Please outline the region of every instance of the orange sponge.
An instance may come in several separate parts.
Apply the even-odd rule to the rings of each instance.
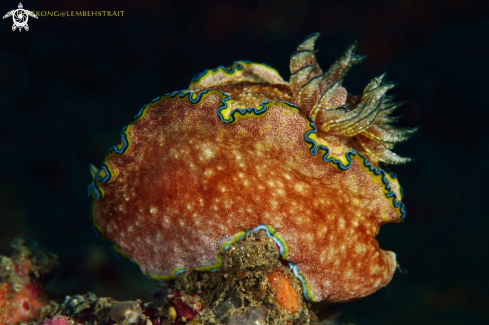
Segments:
[[[275,270],[267,275],[268,280],[276,294],[276,297],[278,302],[282,308],[291,313],[295,313],[299,308],[301,304],[297,290],[293,286],[292,281],[285,275],[283,271],[279,270]]]

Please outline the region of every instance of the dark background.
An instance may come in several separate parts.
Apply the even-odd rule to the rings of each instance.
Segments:
[[[320,31],[317,59],[325,70],[354,39],[359,40],[358,53],[370,55],[366,61],[353,69],[344,84],[350,92],[360,93],[369,80],[388,69],[388,78],[402,83],[393,92],[410,101],[398,111],[405,117],[401,125],[423,125],[418,134],[394,150],[399,154],[417,158],[416,162],[394,168],[404,189],[408,215],[405,224],[383,226],[378,237],[382,248],[396,251],[401,266],[409,270],[408,276],[397,273],[388,286],[371,296],[342,306],[342,321],[359,324],[487,324],[488,291],[487,232],[489,224],[487,208],[488,156],[487,131],[489,100],[486,92],[489,86],[489,2],[464,0],[424,1],[419,0],[401,1],[203,1],[194,3],[155,1],[46,1],[23,1],[24,8],[30,10],[125,10],[124,17],[43,17],[29,19],[30,31],[11,32],[12,18],[0,21],[0,252],[6,254],[13,237],[21,235],[58,254],[61,264],[50,287],[59,291],[60,295],[92,292],[120,299],[150,298],[147,293],[155,284],[140,273],[137,265],[115,259],[106,244],[96,239],[88,219],[90,201],[87,197],[87,185],[90,181],[89,162],[99,166],[108,148],[120,142],[119,133],[145,103],[159,95],[186,88],[192,76],[201,71],[241,60],[264,62],[276,68],[285,79],[289,78],[288,61],[297,44],[309,33]],[[4,0],[0,6],[0,15],[16,8],[19,0]]]

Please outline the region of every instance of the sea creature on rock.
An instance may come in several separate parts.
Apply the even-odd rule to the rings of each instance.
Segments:
[[[405,213],[401,189],[395,175],[385,170],[385,164],[402,164],[411,160],[392,153],[394,145],[407,139],[416,132],[417,128],[397,128],[392,125],[399,118],[390,116],[403,102],[393,102],[393,97],[385,93],[396,85],[385,80],[385,73],[371,80],[361,95],[351,95],[343,86],[344,78],[351,67],[361,62],[366,57],[355,54],[355,43],[325,72],[316,61],[314,45],[320,33],[308,35],[292,55],[290,63],[291,77],[288,83],[272,67],[240,60],[231,66],[208,70],[193,77],[188,90],[176,91],[156,98],[142,108],[133,121],[122,130],[122,143],[110,149],[100,169],[91,166],[93,181],[89,186],[89,194],[93,199],[92,212],[93,224],[103,238],[111,241],[116,252],[137,263],[145,274],[158,280],[170,280],[184,270],[215,271],[223,266],[223,252],[252,232],[265,231],[275,242],[282,258],[302,282],[304,296],[311,301],[346,302],[371,294],[388,283],[397,267],[395,253],[380,249],[375,237],[382,224],[404,221]]]

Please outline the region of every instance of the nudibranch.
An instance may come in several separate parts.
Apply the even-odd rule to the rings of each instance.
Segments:
[[[270,66],[238,60],[231,66],[208,70],[193,77],[188,90],[176,91],[156,98],[142,108],[131,123],[122,130],[122,143],[110,149],[100,169],[92,167],[93,182],[89,185],[89,194],[93,197],[92,222],[103,238],[111,241],[115,251],[138,264],[144,274],[156,279],[169,280],[184,270],[215,271],[223,265],[221,252],[253,231],[265,231],[276,243],[282,257],[302,283],[305,297],[311,301],[346,302],[371,294],[390,282],[397,265],[395,253],[380,249],[375,237],[381,225],[405,220],[405,207],[401,201],[402,191],[394,174],[385,170],[386,164],[400,164],[411,160],[392,153],[394,145],[407,139],[416,132],[415,128],[397,128],[392,125],[398,118],[389,115],[402,104],[385,93],[396,85],[385,81],[383,74],[371,80],[361,95],[351,95],[343,86],[343,80],[350,68],[366,58],[355,53],[355,43],[325,73],[317,64],[314,45],[320,33],[308,35],[292,55],[290,63],[291,77],[288,83]]]

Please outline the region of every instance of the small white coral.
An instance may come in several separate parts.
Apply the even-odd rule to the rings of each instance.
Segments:
[[[123,324],[133,324],[138,323],[142,314],[141,308],[137,302],[133,301],[123,301],[113,306],[110,312],[110,318],[116,322]]]

